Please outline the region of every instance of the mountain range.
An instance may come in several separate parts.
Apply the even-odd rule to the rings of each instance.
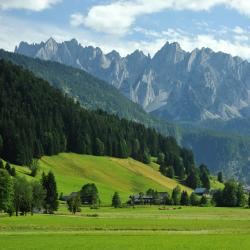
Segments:
[[[91,47],[84,48],[74,40],[60,44],[56,43],[52,38],[45,43],[38,45],[29,45],[23,41],[15,51],[21,53],[20,49],[22,48],[22,53],[28,55],[28,57],[15,53],[10,53],[0,50],[0,57],[22,66],[30,70],[38,76],[48,81],[51,85],[63,90],[66,93],[72,96],[84,106],[88,108],[100,108],[112,113],[116,113],[121,117],[134,120],[154,128],[165,135],[171,135],[175,137],[180,144],[193,150],[194,151],[197,163],[207,163],[211,171],[215,173],[222,170],[227,178],[234,177],[240,179],[246,182],[250,182],[249,169],[249,158],[250,144],[249,129],[246,122],[248,118],[236,118],[228,120],[210,120],[196,121],[194,126],[194,122],[185,123],[178,121],[178,125],[154,118],[152,115],[146,113],[140,106],[135,104],[124,97],[113,86],[86,73],[83,69],[74,69],[78,66],[69,67],[62,64],[66,64],[63,60],[55,57],[48,58],[45,60],[39,60],[36,55],[39,46],[46,47],[51,43],[59,45],[57,50],[62,50],[63,44],[77,44],[82,50],[97,51],[101,52],[103,59],[107,56],[111,58],[122,58],[119,54],[114,51],[105,56],[100,49]],[[239,121],[244,129],[244,136],[237,134],[238,130],[242,132],[238,127]],[[138,53],[144,57],[142,52],[136,51],[134,55]],[[88,73],[95,63],[92,61],[92,66],[88,68]],[[101,58],[96,54],[96,62]],[[60,63],[48,61],[50,60],[60,61]],[[29,49],[35,47],[34,51]],[[211,126],[211,121],[213,121],[213,126]],[[121,91],[123,88],[117,88]],[[146,57],[151,61],[150,57]],[[227,124],[227,129],[224,125]],[[55,54],[62,54],[58,52]],[[35,59],[30,58],[35,57]]]
[[[75,40],[58,43],[51,37],[47,42],[43,42],[39,44],[31,44],[21,42],[14,52],[36,58],[55,61],[84,70],[97,77],[106,81],[118,89],[124,95],[136,103],[140,104],[146,111],[169,121],[175,121],[183,123],[201,123],[209,121],[218,121],[222,122],[234,119],[244,119],[250,117],[250,64],[246,61],[221,52],[216,53],[208,48],[196,49],[191,52],[187,52],[182,49],[178,43],[166,43],[152,58],[137,50],[131,54],[123,58],[116,50],[106,54],[99,48],[90,47],[84,47]]]

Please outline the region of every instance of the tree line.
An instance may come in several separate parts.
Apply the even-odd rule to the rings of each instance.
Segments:
[[[198,169],[195,165],[195,162],[193,152],[190,150],[183,148],[179,155],[172,154],[168,152],[165,153],[161,152],[158,155],[157,162],[160,166],[160,172],[164,175],[172,179],[177,177],[179,180],[184,181],[187,186],[193,189],[199,187],[203,187],[209,190],[211,186],[210,181],[210,173],[208,168],[205,164],[201,164]]]
[[[153,129],[148,128],[136,122],[118,118],[116,115],[110,115],[102,111],[92,111],[82,108],[79,103],[63,94],[58,90],[53,88],[45,81],[36,77],[30,72],[3,60],[0,60],[0,155],[5,159],[11,162],[22,165],[30,165],[33,158],[39,158],[44,155],[52,155],[62,152],[73,152],[82,154],[105,155],[123,158],[132,157],[137,160],[147,163],[150,161],[150,156],[157,156],[161,151],[170,159],[177,161],[185,162],[184,168],[189,168],[185,159],[185,150],[179,147],[175,139],[170,137],[165,137],[158,133]]]
[[[0,172],[0,212],[4,212],[9,214],[11,216],[15,213],[16,216],[20,215],[25,215],[30,212],[32,214],[36,212],[52,213],[57,210],[59,204],[58,201],[57,187],[54,175],[51,171],[47,175],[43,173],[42,177],[40,182],[34,180],[30,182],[24,177],[16,176],[15,177],[11,176],[7,170],[1,167]]]

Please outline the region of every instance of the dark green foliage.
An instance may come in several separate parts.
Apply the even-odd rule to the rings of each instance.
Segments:
[[[219,189],[219,190],[216,191],[213,195],[213,201],[217,207],[221,207],[224,206],[223,191]]]
[[[180,203],[181,205],[188,206],[190,203],[189,197],[187,192],[185,191],[184,190],[181,194],[181,198]]]
[[[3,139],[1,133],[0,136],[0,155],[1,157],[1,153],[3,148]]]
[[[198,196],[193,192],[190,196],[190,204],[193,206],[198,206],[200,204],[200,200]]]
[[[238,203],[237,196],[238,186],[236,182],[234,181],[229,181],[225,183],[225,187],[223,191],[223,200],[224,206],[229,207],[236,207]]]
[[[190,171],[189,175],[187,177],[186,181],[186,185],[192,188],[193,189],[197,188],[197,186],[198,188],[200,184],[200,180],[198,172],[196,168],[192,168]]]
[[[250,193],[249,191],[248,204],[249,209],[250,207]]]
[[[209,190],[210,188],[210,181],[209,176],[210,174],[207,166],[203,164],[202,165],[201,164],[199,168],[200,174],[200,179],[202,187],[203,187]]]
[[[112,205],[114,208],[118,208],[121,207],[121,201],[120,196],[118,192],[115,192],[112,198]]]
[[[172,166],[169,166],[166,170],[166,176],[170,178],[174,178],[175,174],[174,169]]]
[[[0,169],[0,211],[8,212],[8,211],[12,210],[13,204],[13,194],[14,196],[13,189],[13,185],[12,180],[7,171],[3,169]]]
[[[203,195],[200,201],[200,205],[203,206],[207,206],[208,204],[208,200],[206,196],[204,195]]]
[[[181,197],[181,190],[179,186],[178,186],[174,188],[172,192],[172,200],[174,205],[180,205]]]
[[[31,163],[28,165],[30,166],[28,166],[31,171],[30,175],[33,177],[34,177],[36,176],[39,169],[39,163],[38,159],[32,159]]]
[[[185,171],[181,156],[182,150],[178,145],[174,138],[167,138],[157,133],[154,129],[150,129],[138,123],[121,119],[114,115],[109,115],[102,111],[89,111],[82,108],[79,103],[68,97],[63,95],[60,91],[53,88],[46,82],[37,78],[30,72],[1,60],[0,65],[0,129],[3,139],[2,157],[14,163],[32,165],[32,159],[41,157],[43,154],[52,155],[66,151],[80,153],[102,155],[106,155],[124,158],[130,156],[145,163],[149,163],[151,155],[157,156],[158,152],[162,152],[166,155],[165,164],[173,166],[176,174],[182,177]]]
[[[127,158],[129,155],[129,149],[125,139],[121,139],[123,140],[120,140],[119,145],[119,151],[118,156],[121,158]]]
[[[32,189],[30,183],[23,177],[16,177],[14,181],[14,206],[16,215],[17,217],[20,211],[22,215],[26,215],[27,213],[31,211],[32,203]]]
[[[147,149],[142,152],[142,157],[141,161],[146,164],[149,164],[151,161],[151,156],[148,150]]]
[[[218,190],[214,193],[213,198],[213,200],[216,206],[233,207],[241,207],[245,205],[246,203],[245,197],[244,195],[243,186],[232,180],[226,182],[223,190]]]
[[[0,159],[0,169],[4,169],[4,164],[2,159]]]
[[[163,165],[164,165],[165,159],[165,154],[161,152],[158,154],[157,161],[157,162],[160,166]]]
[[[99,197],[98,190],[95,184],[93,183],[91,184],[87,184],[83,186],[80,192],[80,195],[82,204],[97,205],[99,205],[100,202]]]
[[[222,172],[219,172],[217,176],[217,180],[221,183],[223,183],[223,176]]]
[[[173,203],[173,201],[169,193],[167,193],[166,196],[164,204],[167,205],[172,205]]]
[[[246,201],[244,191],[242,184],[239,183],[237,189],[237,206],[240,207],[244,207],[246,203]]]
[[[105,150],[104,145],[104,143],[98,138],[96,138],[95,143],[94,151],[94,155],[100,156],[104,155]]]
[[[54,175],[51,171],[47,174],[49,175],[46,175],[43,173],[41,182],[44,190],[45,190],[44,208],[45,208],[46,213],[52,213],[58,209],[58,198],[57,187]]]
[[[15,167],[12,167],[10,170],[9,174],[14,177],[16,176],[16,172]]]
[[[42,184],[36,181],[34,181],[30,184],[31,186],[32,192],[31,209],[31,214],[33,214],[35,210],[36,211],[41,211],[41,210],[44,206],[44,201],[46,196],[46,192],[43,187]]]
[[[10,175],[11,175],[11,166],[9,162],[7,162],[5,166],[5,168]]]
[[[77,195],[72,196],[67,200],[68,210],[73,214],[77,213],[75,212],[79,212],[82,210],[80,209],[81,203],[81,198],[79,193],[77,193]]]

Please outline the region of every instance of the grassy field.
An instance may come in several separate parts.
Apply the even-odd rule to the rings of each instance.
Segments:
[[[96,249],[109,250],[126,250],[133,249],[137,250],[172,249],[250,249],[250,209],[210,208],[182,207],[181,209],[169,207],[165,210],[160,210],[158,206],[115,209],[111,208],[101,208],[96,210],[92,210],[88,208],[83,208],[81,213],[73,216],[65,212],[64,204],[56,215],[38,215],[22,217],[0,217],[0,240],[2,249],[77,249],[92,250]]]
[[[99,189],[101,201],[103,205],[110,205],[112,196],[115,191],[119,192],[123,202],[126,202],[131,194],[141,192],[145,192],[148,188],[153,188],[159,191],[170,191],[179,184],[177,181],[163,176],[158,171],[159,166],[153,162],[149,165],[146,165],[130,158],[128,159],[122,159],[107,157],[101,157],[86,155],[81,155],[70,153],[63,153],[56,156],[44,157],[40,160],[40,173],[37,177],[38,180],[41,175],[42,171],[49,172],[47,171],[52,170],[56,178],[59,193],[69,194],[74,191],[79,191],[84,184],[89,183],[95,183]],[[27,168],[15,166],[19,175],[24,175],[31,180],[31,177],[26,175],[30,172]],[[180,185],[183,190],[187,190],[190,194],[192,190],[184,186]]]

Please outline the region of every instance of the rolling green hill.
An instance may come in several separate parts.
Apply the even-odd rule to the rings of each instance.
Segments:
[[[139,106],[128,100],[113,87],[94,77],[81,70],[75,69],[59,63],[30,58],[28,57],[0,50],[0,58],[12,61],[15,64],[21,65],[25,68],[30,70],[36,75],[48,81],[51,85],[60,89],[80,102],[82,106],[92,109],[102,109],[110,113],[115,113],[124,118],[140,122],[149,127],[154,127],[158,131],[164,135],[173,135],[179,143],[184,146],[192,149],[195,155],[196,160],[198,164],[203,163],[207,164],[212,172],[215,173],[222,170],[224,174],[227,178],[236,178],[246,182],[250,183],[249,166],[250,139],[249,136],[236,136],[229,133],[212,131],[206,129],[190,128],[182,128],[176,125],[156,119],[148,114]]]
[[[131,158],[123,159],[101,156],[82,155],[71,153],[62,153],[55,156],[43,156],[39,162],[40,168],[39,173],[36,178],[40,179],[42,172],[47,172],[52,170],[55,175],[58,187],[58,192],[67,195],[74,191],[79,191],[84,184],[89,183],[95,183],[99,190],[102,204],[110,204],[112,195],[117,190],[120,194],[123,202],[126,202],[131,194],[142,192],[146,192],[150,188],[156,189],[159,191],[170,191],[179,184],[183,190],[187,190],[190,194],[191,189],[180,184],[176,181],[163,176],[156,168],[156,164],[150,165],[146,165]],[[24,167],[16,166],[17,175],[25,175],[30,181],[33,178],[29,176],[29,169]]]

